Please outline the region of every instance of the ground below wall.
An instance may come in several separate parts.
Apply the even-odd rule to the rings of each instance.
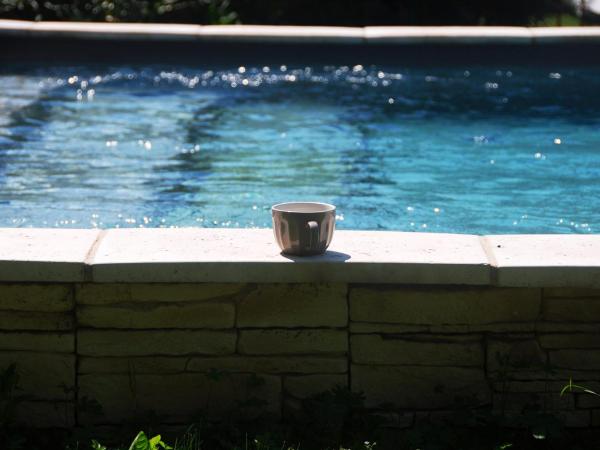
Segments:
[[[19,420],[33,426],[111,425],[155,415],[164,423],[183,424],[199,414],[212,416],[265,414],[273,420],[292,417],[302,409],[302,400],[338,385],[364,394],[367,407],[384,412],[392,426],[408,427],[421,417],[451,417],[457,408],[480,408],[517,416],[525,410],[551,411],[572,427],[600,426],[600,400],[582,393],[561,397],[558,392],[569,379],[600,391],[600,289],[328,284],[192,284],[4,283],[0,285],[0,370],[16,362],[25,399],[18,407]]]

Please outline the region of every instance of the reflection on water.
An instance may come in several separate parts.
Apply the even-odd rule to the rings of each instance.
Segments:
[[[337,204],[339,228],[411,230],[481,233],[597,232],[600,221],[600,114],[600,79],[593,69],[545,71],[520,67],[492,69],[488,67],[448,68],[420,70],[356,65],[349,67],[237,67],[229,70],[147,67],[60,67],[29,70],[5,67],[0,70],[0,226],[118,227],[196,226],[261,227],[270,225],[269,205],[283,201],[312,199]]]

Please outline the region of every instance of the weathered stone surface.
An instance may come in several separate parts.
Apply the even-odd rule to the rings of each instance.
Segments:
[[[590,424],[594,427],[600,427],[600,409],[596,409],[591,411],[592,417],[592,424]]]
[[[566,427],[571,428],[587,428],[591,426],[591,411],[579,410],[574,410],[572,411],[563,411],[560,415]]]
[[[404,412],[378,412],[373,414],[381,421],[382,427],[388,428],[403,429],[410,428],[414,425],[415,421],[415,412]]]
[[[504,381],[496,381],[492,383],[492,385],[494,392],[503,393],[560,393],[562,389],[568,381],[542,380],[532,380],[528,381],[522,380],[506,380]]]
[[[285,393],[294,397],[302,399],[327,391],[337,386],[348,388],[348,378],[346,374],[341,374],[337,375],[333,374],[319,374],[315,375],[286,376],[283,383]]]
[[[571,391],[568,395],[574,395],[576,399],[576,405],[578,409],[593,409],[600,408],[600,395],[596,395],[589,392],[585,392],[581,389],[576,388]],[[596,393],[596,394],[600,394],[600,383],[597,381],[578,381],[573,381],[573,383],[586,389]]]
[[[549,411],[569,410],[573,410],[575,406],[575,402],[573,396],[560,396],[558,392],[536,393],[528,393],[523,392],[519,393],[497,393],[493,395],[494,410],[501,411],[501,410],[519,412],[527,410]]]
[[[260,285],[246,296],[239,304],[237,324],[240,327],[260,327],[265,328],[276,327],[345,327],[348,323],[348,316],[346,296],[347,285],[341,284],[270,284],[268,285]]]
[[[600,322],[538,322],[535,326],[535,330],[540,333],[587,333],[596,334],[600,333]]]
[[[596,322],[600,321],[600,298],[544,298],[543,319],[547,321],[564,322]]]
[[[250,355],[303,354],[344,353],[348,351],[348,335],[346,331],[326,329],[304,329],[300,330],[271,329],[267,330],[242,330],[239,335],[238,348],[238,353]]]
[[[213,328],[220,329],[233,327],[235,319],[235,308],[233,304],[222,302],[204,302],[200,303],[183,303],[159,304],[153,303],[147,304],[100,306],[78,306],[77,311],[78,324],[85,327],[100,328],[147,329],[184,328]]]
[[[0,310],[25,311],[50,312],[63,312],[72,310],[74,306],[74,302],[71,285],[66,284],[45,284],[41,283],[29,284],[12,284],[0,283]]]
[[[133,356],[156,355],[188,355],[196,354],[219,355],[231,354],[235,352],[236,336],[235,331],[177,330],[131,331],[122,330],[78,330],[78,354],[88,356]]]
[[[483,369],[469,368],[446,367],[442,369],[438,367],[406,366],[368,366],[352,365],[351,369],[352,391],[365,393],[367,406],[375,407],[387,403],[393,403],[396,407],[409,409],[413,408],[432,409],[455,406],[457,403],[477,405],[491,403],[491,392],[484,375]]]
[[[600,370],[600,352],[592,350],[578,349],[562,349],[562,350],[549,351],[551,365],[558,368],[564,369],[588,371],[596,371]]]
[[[307,374],[316,373],[320,374],[341,373],[347,373],[348,365],[346,357],[288,356],[279,357],[279,356],[260,357],[242,356],[235,356],[233,357],[195,357],[190,359],[187,369],[193,372],[204,372],[214,369],[235,372],[248,372],[298,374]]]
[[[73,333],[59,333],[39,332],[35,333],[25,332],[0,332],[0,350],[26,351],[70,353],[74,353],[74,344],[75,338]]]
[[[529,370],[510,371],[507,378],[510,380],[529,381],[534,380],[541,381],[548,380],[562,383],[561,387],[568,383],[568,379],[579,380],[600,380],[600,370],[581,370],[565,368],[560,368],[553,365],[549,361],[547,369]],[[492,376],[494,380],[500,381],[500,373],[493,373]]]
[[[69,428],[75,425],[75,412],[73,402],[64,402],[58,401],[52,402],[30,401],[25,401],[17,403],[16,416],[16,422],[21,425],[34,428]]]
[[[0,352],[0,372],[15,362],[19,380],[19,385],[22,389],[21,393],[35,400],[67,400],[73,398],[73,388],[75,384],[75,356],[66,354],[52,353],[54,354],[27,352]]]
[[[14,311],[0,311],[0,330],[23,330],[58,331],[71,330],[73,327],[73,317],[71,313],[56,313],[36,312]]]
[[[479,333],[483,332],[504,333],[532,332],[540,328],[540,323],[532,322],[501,323],[485,324],[469,324],[425,325],[403,324],[370,323],[368,322],[351,322],[349,328],[351,333],[364,334],[393,334],[416,333]],[[566,327],[568,331],[581,324],[574,324],[570,327]],[[551,327],[550,331],[557,331],[556,327]],[[557,329],[562,332],[562,326]],[[600,330],[600,325],[597,329]]]
[[[569,298],[579,298],[583,297],[590,298],[596,297],[596,298],[600,299],[600,289],[585,288],[563,287],[554,287],[550,288],[543,288],[543,294],[544,298],[552,298],[556,297]]]
[[[187,356],[152,356],[130,357],[79,357],[78,374],[100,373],[113,374],[127,374],[131,373],[142,374],[181,373],[185,372],[187,363],[192,359]]]
[[[570,334],[543,334],[538,337],[539,341],[542,347],[546,349],[600,349],[600,334],[577,333],[577,334],[572,333]]]
[[[464,337],[458,336],[454,337],[439,335],[409,335],[393,336],[371,335],[353,335],[351,339],[352,361],[356,363],[373,364],[445,366],[478,366],[483,367],[485,361],[483,343],[479,340],[477,335]]]
[[[87,283],[78,285],[76,291],[76,299],[78,304],[91,305],[103,305],[119,303],[144,302],[159,302],[163,303],[170,302],[193,302],[224,298],[236,296],[247,289],[247,285],[240,283],[175,283],[171,284],[161,283],[139,284],[112,283],[102,284]]]
[[[541,293],[539,289],[504,288],[418,287],[361,287],[350,289],[350,317],[352,321],[430,325],[464,324],[468,325],[513,322],[534,322],[540,315]]]
[[[86,396],[99,402],[103,409],[103,416],[82,414],[81,423],[119,423],[127,419],[144,417],[151,413],[155,414],[162,419],[173,422],[184,422],[200,412],[207,417],[216,417],[228,413],[244,415],[264,412],[276,417],[281,413],[281,381],[279,376],[264,375],[256,376],[240,374],[236,375],[227,375],[218,380],[213,379],[205,374],[147,375],[137,375],[89,374],[79,376],[80,396]],[[255,398],[265,402],[258,408],[249,405]]]
[[[526,336],[516,337],[501,339],[487,339],[487,370],[492,373],[496,372],[505,374],[510,377],[516,372],[523,371],[521,372],[542,371],[547,365],[547,358],[545,353],[541,348],[537,340],[532,336]]]

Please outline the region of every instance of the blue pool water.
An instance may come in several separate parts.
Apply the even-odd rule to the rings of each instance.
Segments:
[[[72,67],[32,68],[6,67],[0,68],[0,227],[269,227],[271,204],[293,200],[318,200],[338,205],[338,228],[474,233],[592,233],[600,230],[600,71],[592,69],[505,67],[463,67],[428,69],[359,66],[349,67],[236,67],[231,69],[143,67]]]

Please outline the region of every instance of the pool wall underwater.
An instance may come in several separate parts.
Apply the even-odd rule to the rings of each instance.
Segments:
[[[359,231],[336,231],[330,251],[322,257],[290,258],[280,254],[270,229],[137,229],[85,230],[0,228],[0,369],[16,362],[28,400],[19,404],[19,420],[32,426],[115,425],[154,414],[165,424],[186,424],[201,411],[216,416],[266,414],[274,420],[292,417],[300,411],[302,399],[337,385],[365,394],[367,407],[381,411],[391,427],[409,427],[424,416],[440,421],[453,416],[458,405],[519,414],[529,406],[551,411],[571,427],[600,426],[600,402],[583,394],[561,397],[557,394],[569,379],[597,391],[600,383],[600,235],[472,235]],[[434,64],[432,58],[498,61],[519,58],[543,65],[550,57],[572,64],[599,64],[592,50],[600,48],[599,29],[447,28],[385,28],[341,29],[290,27],[217,27],[154,25],[0,22],[1,60],[30,62],[72,60],[164,58],[181,61],[186,54],[224,63],[257,57],[280,59],[294,52],[294,59],[348,60],[360,57],[375,61],[395,53],[416,64]],[[265,401],[263,408],[239,408],[239,404],[254,397]],[[85,407],[88,399],[100,403],[102,412]],[[263,381],[252,388],[247,379],[256,375]]]

